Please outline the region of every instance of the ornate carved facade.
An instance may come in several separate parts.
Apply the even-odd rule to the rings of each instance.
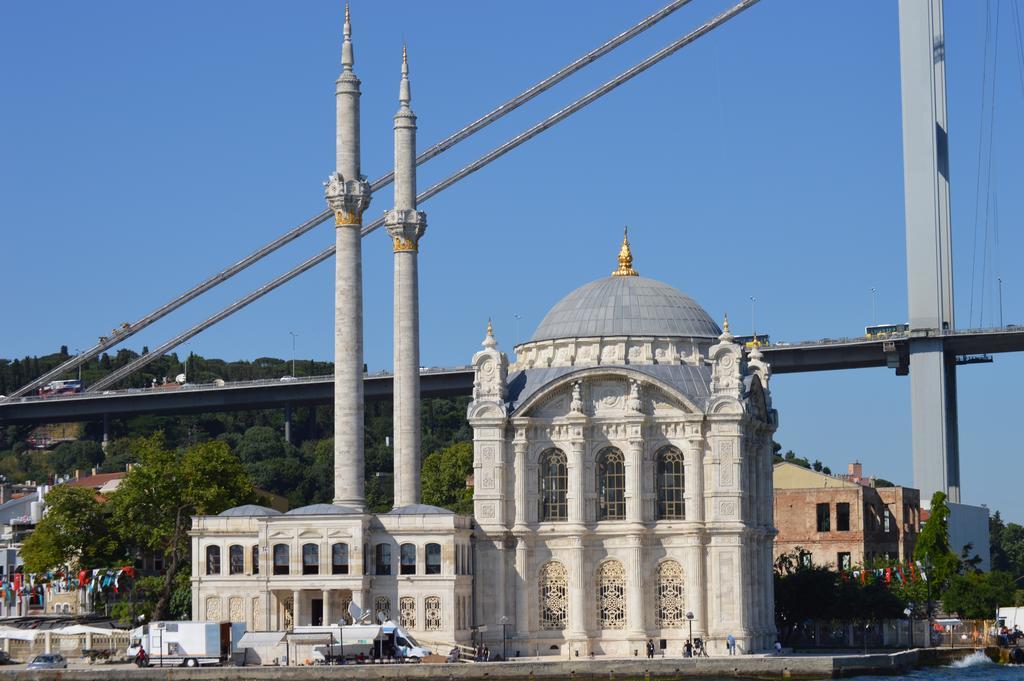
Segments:
[[[480,528],[477,621],[490,626],[504,616],[514,623],[513,646],[525,655],[545,654],[551,649],[627,655],[650,638],[668,638],[671,654],[687,638],[690,612],[694,632],[717,650],[731,632],[743,650],[767,650],[775,639],[770,551],[772,542],[771,437],[778,423],[768,392],[769,369],[756,347],[748,354],[692,300],[665,284],[636,276],[626,239],[615,274],[582,287],[554,306],[530,340],[518,346],[514,363],[499,351],[490,326],[481,351],[474,356],[474,398],[467,413],[474,430],[475,517]]]

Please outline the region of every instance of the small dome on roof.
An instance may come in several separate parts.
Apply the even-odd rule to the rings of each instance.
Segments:
[[[453,511],[435,506],[424,504],[413,504],[395,508],[385,514],[389,515],[454,515]]]
[[[242,517],[265,516],[281,515],[281,512],[275,509],[260,505],[252,504],[247,504],[227,509],[217,515],[220,517]]]
[[[304,516],[321,515],[339,515],[358,514],[360,511],[352,507],[325,503],[318,503],[305,506],[290,510],[285,515],[291,516],[296,515]]]

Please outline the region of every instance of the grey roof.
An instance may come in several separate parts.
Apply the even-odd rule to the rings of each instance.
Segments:
[[[537,328],[531,340],[535,341],[568,338],[622,336],[644,336],[702,338],[715,339],[722,332],[704,309],[691,298],[669,285],[652,279],[630,276],[617,276],[597,280],[578,288],[560,300],[548,313]]]
[[[395,508],[385,514],[387,515],[454,515],[453,511],[435,506],[424,504],[413,504]]]
[[[642,373],[670,385],[688,398],[699,408],[705,408],[710,394],[711,371],[709,366],[695,366],[680,364],[665,364],[643,365],[575,367],[571,366],[528,369],[517,372],[509,377],[508,386],[508,402],[513,410],[525,402],[542,388],[555,380],[576,372],[617,368]]]
[[[227,509],[217,515],[220,517],[241,517],[264,516],[279,515],[282,513],[275,509],[260,505],[252,504],[247,504]]]
[[[324,515],[340,515],[357,514],[361,511],[352,507],[347,506],[323,503],[318,503],[305,506],[290,510],[285,515],[289,516]]]

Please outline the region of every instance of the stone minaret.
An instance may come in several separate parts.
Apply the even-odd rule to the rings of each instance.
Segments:
[[[336,233],[334,439],[335,465],[335,503],[363,509],[365,505],[364,484],[364,421],[361,238],[362,216],[370,201],[370,186],[360,174],[359,119],[360,82],[353,70],[354,62],[349,11],[346,5],[342,54],[343,71],[336,83],[336,171],[325,184],[328,205],[335,215]]]
[[[416,118],[410,107],[410,89],[406,51],[403,46],[402,77],[400,87],[400,107],[394,118],[395,173],[394,184],[394,208],[387,213],[385,225],[393,241],[394,257],[394,385],[393,390],[394,454],[394,508],[420,503],[420,403],[418,277],[418,243],[426,228],[426,214],[416,210]]]

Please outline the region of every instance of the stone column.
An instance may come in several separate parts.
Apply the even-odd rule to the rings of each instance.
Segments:
[[[393,418],[395,443],[394,454],[394,508],[420,503],[420,406],[418,276],[418,243],[426,228],[426,215],[416,210],[416,117],[409,106],[411,101],[407,59],[403,48],[402,77],[400,87],[400,107],[394,118],[394,152],[395,162],[394,207],[385,217],[385,226],[393,240],[394,256],[394,339],[393,348],[394,373]]]
[[[336,233],[335,312],[335,375],[334,398],[335,503],[352,506],[361,510],[365,507],[364,484],[364,435],[362,301],[361,234],[363,213],[369,204],[371,192],[369,185],[360,175],[359,158],[359,112],[360,82],[352,70],[354,61],[351,40],[351,27],[346,15],[343,48],[343,71],[336,84],[337,122],[337,146],[336,169],[325,184],[327,203],[335,215]]]
[[[583,487],[583,461],[585,442],[581,439],[574,439],[570,444],[568,453],[567,468],[568,479],[567,484],[568,521],[573,524],[582,525],[584,521]]]
[[[323,625],[332,625],[330,601],[332,591],[325,588],[322,592],[323,608]]]
[[[686,450],[684,454],[686,497],[686,519],[697,522],[704,522],[705,516],[704,499],[705,495],[704,482],[704,459],[703,440],[699,438],[688,438],[686,442]]]
[[[586,642],[587,635],[586,618],[586,607],[588,590],[586,586],[593,580],[586,580],[584,566],[584,549],[582,538],[578,536],[570,537],[568,576],[569,608],[569,619],[566,634],[567,639],[574,642]],[[586,646],[581,647],[575,645],[572,650],[579,650],[581,655],[586,655]]]
[[[708,588],[705,563],[706,559],[706,551],[699,537],[693,537],[685,549],[686,559],[686,568],[684,572],[685,595],[687,610],[694,613],[694,635],[706,637],[711,628],[708,619],[708,609],[706,599]]]
[[[642,644],[646,636],[645,608],[643,590],[643,572],[644,568],[643,553],[643,538],[639,535],[628,535],[627,540],[628,550],[626,564],[627,635],[630,639],[630,645],[634,648]]]
[[[517,574],[516,591],[516,626],[517,636],[524,645],[529,636],[531,630],[530,609],[530,594],[534,589],[534,581],[529,571],[529,555],[527,541],[520,536],[516,541],[516,570]]]
[[[528,445],[523,428],[517,428],[515,438],[513,442],[515,475],[515,511],[514,524],[517,529],[525,529],[528,519],[526,514],[527,500],[527,465]]]
[[[643,439],[630,438],[625,462],[626,486],[626,520],[635,523],[643,523],[643,497],[642,482],[643,460]]]
[[[500,623],[507,613],[508,593],[506,589],[507,581],[507,554],[504,539],[499,539],[493,542],[494,554],[497,560],[493,582],[496,586],[494,596],[494,611],[485,610],[482,614],[481,623],[486,625],[490,631],[494,631],[496,627],[500,629]]]
[[[300,604],[301,590],[295,589],[297,590],[293,590],[293,607],[292,620],[293,628],[299,626],[300,626],[300,618],[301,608]]]

